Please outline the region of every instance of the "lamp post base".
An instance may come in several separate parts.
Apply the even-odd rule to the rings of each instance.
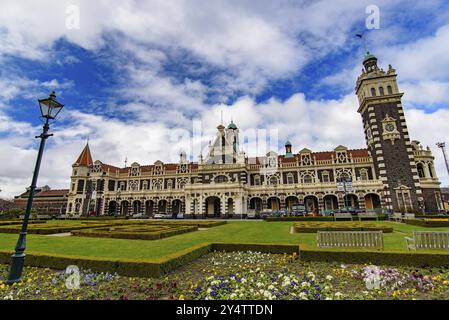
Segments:
[[[23,253],[14,253],[11,257],[11,263],[9,271],[8,278],[6,282],[6,284],[11,285],[13,284],[21,281],[22,272],[24,264],[25,254]]]

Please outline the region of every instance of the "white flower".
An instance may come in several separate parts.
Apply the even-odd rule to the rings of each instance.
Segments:
[[[302,282],[301,285],[301,287],[306,288],[310,287],[310,283],[306,282]]]
[[[299,298],[305,300],[307,299],[307,294],[305,292],[301,292],[299,295]]]
[[[275,287],[272,285],[271,284],[268,288],[268,290],[273,290]]]
[[[338,293],[335,293],[335,297],[338,298],[342,298],[343,296],[344,295],[340,292],[336,292]]]
[[[244,278],[242,278],[241,281],[242,284],[247,282],[248,281]]]
[[[327,281],[332,281],[333,279],[334,278],[330,275],[327,275],[326,278]]]
[[[237,298],[237,295],[234,293],[233,292],[230,296],[231,299],[233,300]]]

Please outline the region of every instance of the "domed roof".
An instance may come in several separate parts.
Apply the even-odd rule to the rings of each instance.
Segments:
[[[292,143],[288,140],[285,144],[285,146],[292,146]]]
[[[369,60],[377,60],[377,57],[372,54],[368,51],[366,55],[365,54],[364,63]]]
[[[234,124],[232,120],[231,121],[231,122],[228,127],[228,129],[233,129],[234,130],[238,129],[236,125]]]

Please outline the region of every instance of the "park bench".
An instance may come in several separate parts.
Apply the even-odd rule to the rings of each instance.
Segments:
[[[317,246],[320,248],[332,248],[336,247],[343,248],[374,248],[382,250],[384,248],[383,237],[383,231],[318,231],[317,236]]]
[[[348,213],[334,213],[334,221],[337,221],[339,219],[346,219],[344,220],[350,219],[352,222],[353,218],[352,214],[347,212]]]
[[[404,217],[403,219],[406,220],[414,220],[415,218],[415,214],[411,213],[406,213],[405,212]]]
[[[394,212],[390,217],[390,220],[394,220],[396,222],[402,222],[403,218],[403,217],[402,213],[398,212]]]
[[[413,238],[407,237],[405,238],[408,250],[417,250],[421,249],[436,250],[449,250],[449,232],[433,231],[413,231]]]
[[[361,221],[363,219],[375,219],[377,221],[379,218],[377,213],[375,212],[367,212],[365,213],[359,213],[358,216],[359,221]]]

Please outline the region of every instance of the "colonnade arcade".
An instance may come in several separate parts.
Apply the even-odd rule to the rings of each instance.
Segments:
[[[188,216],[209,217],[231,217],[235,215],[247,214],[248,210],[259,212],[266,210],[287,210],[289,214],[293,212],[293,206],[299,203],[304,204],[307,213],[324,214],[347,207],[370,210],[379,209],[386,204],[378,192],[358,193],[350,193],[346,195],[340,192],[333,193],[299,194],[301,195],[285,194],[280,195],[266,194],[247,195],[236,193],[199,194],[192,197],[158,197],[149,199],[145,198],[106,199],[103,214],[120,215],[143,214],[150,216],[157,214],[175,214],[182,213]],[[102,212],[102,201],[92,202],[92,207],[97,207],[97,212]]]

